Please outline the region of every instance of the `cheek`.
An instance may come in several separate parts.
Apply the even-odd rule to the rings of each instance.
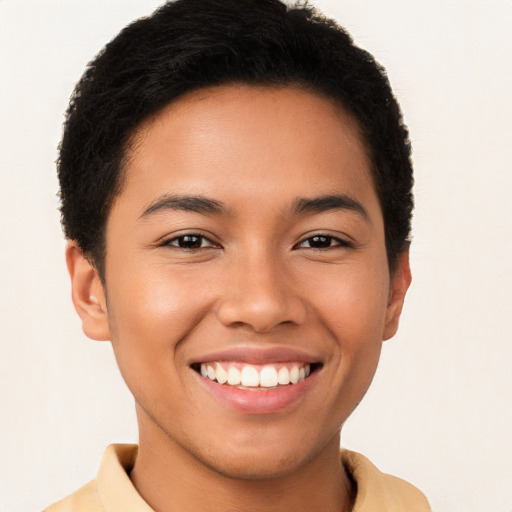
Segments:
[[[354,264],[351,268],[340,268],[324,274],[317,273],[317,281],[318,285],[311,295],[311,300],[315,307],[316,313],[329,328],[345,351],[351,352],[370,344],[382,342],[385,322],[389,283],[387,275],[387,269],[382,270],[378,264],[373,267]]]
[[[344,403],[350,403],[352,407],[356,406],[363,396],[371,382],[379,360],[384,334],[389,282],[386,268],[378,263],[374,266],[364,266],[364,271],[355,264],[350,269],[338,269],[336,275],[324,276],[323,284],[312,298],[316,305],[316,312],[321,321],[329,330],[336,345],[334,363],[337,369],[335,378],[342,393],[337,399]]]
[[[180,351],[175,348],[185,336],[199,323],[209,310],[208,287],[198,286],[198,281],[190,279],[186,271],[177,271],[171,272],[164,266],[146,266],[139,264],[125,273],[120,268],[116,268],[116,279],[109,282],[108,295],[108,305],[109,321],[112,338],[112,344],[120,365],[137,366],[141,368],[145,365],[155,368],[167,364],[173,358],[179,358]]]

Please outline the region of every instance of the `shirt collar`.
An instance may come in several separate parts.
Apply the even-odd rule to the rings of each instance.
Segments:
[[[138,449],[137,445],[131,444],[114,444],[107,447],[100,466],[96,481],[99,498],[106,512],[116,512],[120,510],[124,512],[154,512],[139,494],[133,485],[129,477],[129,473],[133,467],[137,454]]]
[[[430,508],[426,499],[415,487],[400,479],[380,472],[367,458],[360,454],[346,450],[341,450],[341,459],[344,466],[357,488],[357,494],[355,504],[352,512],[373,512],[377,510],[381,512],[430,512]],[[97,489],[100,500],[106,512],[154,512],[135,489],[129,477],[129,473],[133,467],[137,455],[138,447],[133,444],[115,444],[109,446],[104,455],[96,480]]]

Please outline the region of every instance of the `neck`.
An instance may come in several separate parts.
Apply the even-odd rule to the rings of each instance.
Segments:
[[[354,497],[351,483],[340,461],[339,448],[339,435],[332,439],[325,448],[311,460],[307,461],[288,474],[258,479],[243,479],[224,474],[212,467],[207,466],[168,437],[165,433],[156,428],[140,430],[139,452],[130,477],[137,491],[154,510],[160,512],[219,512],[238,512],[242,510],[247,512],[292,510],[299,512],[318,510],[325,512],[350,512]]]

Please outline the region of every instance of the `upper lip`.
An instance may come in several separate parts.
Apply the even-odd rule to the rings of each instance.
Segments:
[[[261,364],[283,362],[302,362],[311,364],[316,363],[321,363],[321,358],[311,352],[291,347],[283,346],[262,347],[246,346],[237,346],[235,347],[221,349],[196,356],[190,360],[190,365],[194,364],[221,361],[236,361],[251,364]]]

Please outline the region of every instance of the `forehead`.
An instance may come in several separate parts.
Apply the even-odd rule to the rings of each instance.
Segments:
[[[180,193],[222,196],[235,202],[238,195],[245,201],[256,201],[284,189],[292,194],[296,188],[303,197],[306,189],[313,195],[350,191],[353,195],[363,195],[374,192],[370,161],[357,121],[333,100],[295,87],[269,87],[241,85],[226,85],[199,90],[188,94],[164,108],[140,127],[133,138],[125,167],[125,183],[120,195],[142,204],[153,199],[155,194]]]

